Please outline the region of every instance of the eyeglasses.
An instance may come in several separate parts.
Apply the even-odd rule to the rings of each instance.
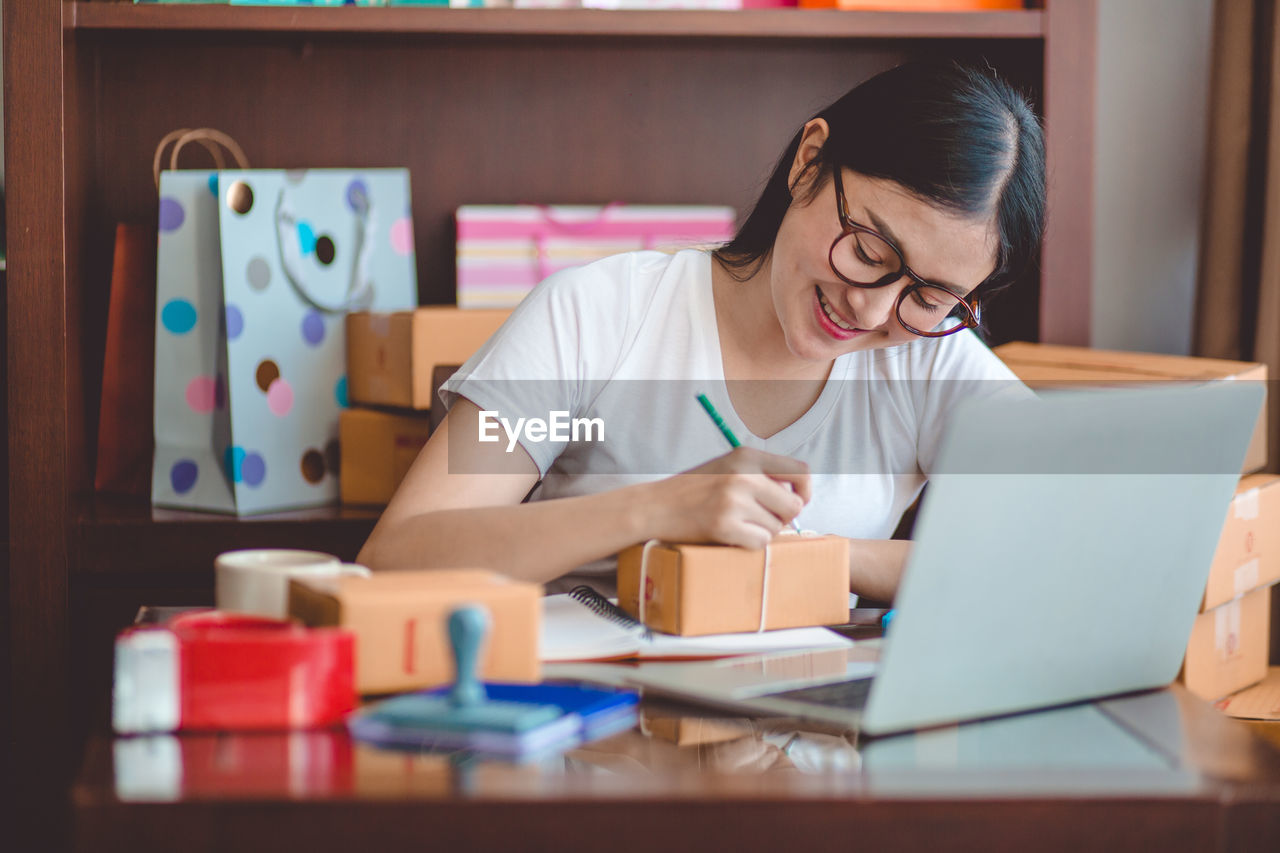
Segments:
[[[849,215],[839,167],[835,167],[834,172],[837,212],[843,233],[833,241],[829,253],[829,263],[836,276],[849,285],[867,289],[887,286],[906,276],[912,282],[896,297],[895,312],[899,323],[908,331],[916,335],[933,338],[943,337],[980,324],[980,312],[977,297],[961,297],[946,287],[925,280],[908,267],[902,253],[894,243],[874,230],[853,221]],[[939,325],[948,318],[955,318],[961,322],[939,329]]]

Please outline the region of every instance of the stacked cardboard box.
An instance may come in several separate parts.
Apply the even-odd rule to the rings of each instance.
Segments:
[[[494,573],[475,569],[381,572],[369,577],[341,577],[295,580],[290,583],[289,614],[309,627],[344,627],[356,635],[355,679],[357,691],[363,694],[387,693],[442,685],[454,681],[454,663],[447,631],[447,616],[459,605],[480,605],[491,614],[491,632],[484,644],[478,671],[484,680],[534,682],[540,680],[539,645],[542,589],[541,585],[514,581]]]
[[[1188,689],[1205,699],[1217,699],[1261,681],[1268,674],[1271,586],[1280,581],[1280,477],[1257,473],[1242,479],[1230,507],[1209,577],[1200,614],[1194,624],[1181,677]]]
[[[1280,581],[1280,476],[1248,473],[1264,467],[1267,459],[1265,405],[1244,463],[1244,474],[1227,514],[1220,542],[1211,568],[1199,616],[1195,619],[1180,679],[1190,691],[1206,699],[1216,699],[1261,681],[1267,675],[1269,647],[1271,586]],[[1266,381],[1266,365],[1235,361],[1139,353],[1118,352],[1017,342],[995,348],[995,352],[1028,385],[1037,389],[1126,385],[1146,382],[1226,380]]]
[[[344,504],[387,504],[442,415],[438,401],[431,399],[440,380],[438,367],[463,364],[493,334],[511,312],[506,310],[464,310],[451,306],[434,306],[393,313],[356,312],[346,317],[348,393],[352,407],[340,414],[341,496]]]

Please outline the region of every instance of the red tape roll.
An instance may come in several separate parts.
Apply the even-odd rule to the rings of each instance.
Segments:
[[[288,621],[214,611],[205,611],[178,616],[162,628],[127,631],[117,640],[115,728],[122,732],[182,730],[262,730],[315,727],[337,724],[355,707],[353,633],[334,628],[309,629]]]

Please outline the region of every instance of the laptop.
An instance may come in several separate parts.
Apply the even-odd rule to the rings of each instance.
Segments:
[[[896,615],[882,640],[848,650],[780,653],[691,664],[639,667],[626,677],[648,691],[751,714],[792,717],[839,725],[877,735],[1066,704],[1168,685],[1179,670],[1225,517],[1264,398],[1261,383],[1222,383],[1049,393],[1033,400],[976,402],[958,408],[951,420],[917,522],[913,547],[896,599]]]

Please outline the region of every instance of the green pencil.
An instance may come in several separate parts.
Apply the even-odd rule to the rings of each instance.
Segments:
[[[699,393],[697,399],[715,424],[728,441],[733,448],[737,448],[741,446],[740,442],[732,431],[720,415],[710,400],[705,394]]]
[[[731,429],[725,422],[712,403],[705,394],[700,393],[695,396],[703,408],[733,448],[742,447],[741,443]],[[799,534],[800,530],[794,518],[790,523],[791,527]]]

